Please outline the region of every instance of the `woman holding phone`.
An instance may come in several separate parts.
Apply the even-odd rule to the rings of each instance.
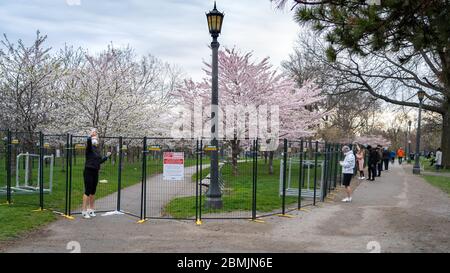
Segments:
[[[95,216],[95,194],[99,179],[99,172],[101,164],[105,162],[111,154],[109,151],[106,156],[102,157],[100,154],[98,146],[99,142],[98,137],[96,129],[92,129],[90,134],[87,140],[86,151],[85,158],[86,156],[84,172],[83,174],[84,178],[85,191],[83,196],[82,215],[83,218],[88,219]]]

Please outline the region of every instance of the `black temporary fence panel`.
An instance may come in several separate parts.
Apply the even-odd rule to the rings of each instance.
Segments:
[[[282,175],[283,175],[284,144],[283,140],[275,140],[269,141],[260,139],[258,140],[257,155],[257,163],[256,188],[255,192],[256,200],[256,205],[255,203],[257,217],[262,217],[282,213],[284,204],[286,205],[285,196],[286,198],[285,189],[286,190]]]
[[[41,134],[32,132],[11,132],[10,141],[10,145],[9,166],[11,174],[10,179],[10,186],[11,202],[20,205],[28,205],[36,208],[43,208],[44,197],[40,167],[42,165],[41,158],[43,151],[41,150],[40,141]]]
[[[43,174],[44,202],[44,208],[59,212],[63,214],[67,214],[66,208],[67,204],[66,202],[68,198],[68,173],[69,169],[68,160],[68,145],[70,140],[67,134],[57,135],[43,135],[43,169],[42,176]]]
[[[203,139],[200,144],[202,150],[201,153],[200,165],[207,164],[206,168],[200,170],[199,205],[199,214],[202,219],[220,219],[224,218],[231,219],[252,219],[255,169],[253,164],[255,156],[253,152],[254,148],[253,140],[247,139],[218,140],[218,147],[212,147],[210,139]],[[209,193],[210,177],[209,178],[211,154],[215,148],[219,154],[219,183],[221,194],[222,204],[222,208],[211,208],[208,197]]]
[[[196,215],[196,168],[201,166],[196,166],[196,141],[191,139],[151,138],[146,138],[146,173],[144,201],[144,217],[154,219],[162,218],[167,219],[195,219]]]
[[[112,153],[112,159],[117,170],[117,180],[118,186],[116,210],[141,218],[142,206],[142,195],[143,173],[144,168],[143,167],[144,158],[146,154],[144,148],[144,138],[130,138],[120,137],[114,146],[114,150]]]
[[[342,168],[339,163],[343,158],[342,145],[304,140],[291,140],[281,139],[272,143],[261,139],[235,139],[219,140],[217,146],[212,146],[210,139],[180,139],[148,137],[101,137],[98,149],[101,155],[111,154],[99,171],[95,208],[98,213],[118,211],[143,219],[182,219],[191,220],[214,219],[251,219],[278,214],[285,214],[323,201],[326,196],[342,184]],[[84,191],[84,177],[87,136],[0,131],[0,203],[11,201],[16,204],[48,209],[66,215],[81,213]],[[222,203],[221,208],[212,208],[209,203],[210,171],[211,156],[214,149],[219,155],[219,185]]]

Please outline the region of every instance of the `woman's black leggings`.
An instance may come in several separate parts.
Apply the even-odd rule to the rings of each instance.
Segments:
[[[99,179],[99,170],[89,168],[85,168],[84,171],[83,175],[84,175],[85,195],[89,196],[90,195],[95,195]]]

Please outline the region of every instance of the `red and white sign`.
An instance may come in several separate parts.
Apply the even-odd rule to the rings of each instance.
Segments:
[[[177,181],[184,180],[184,153],[182,152],[164,152],[163,155],[163,180]]]

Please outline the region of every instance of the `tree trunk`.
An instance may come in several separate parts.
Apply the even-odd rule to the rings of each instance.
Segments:
[[[240,140],[235,139],[231,141],[232,153],[232,163],[233,175],[236,176],[238,175],[238,157],[240,150],[239,148],[240,144]]]
[[[270,175],[274,174],[273,165],[274,152],[272,151],[270,151],[269,154],[269,164],[268,169],[269,167],[269,173]]]
[[[268,153],[266,150],[264,153],[264,164],[267,165]]]
[[[442,162],[443,160],[442,165],[446,168],[450,168],[450,109],[448,109],[447,113],[443,115],[443,126],[441,138],[441,147],[443,155]]]

